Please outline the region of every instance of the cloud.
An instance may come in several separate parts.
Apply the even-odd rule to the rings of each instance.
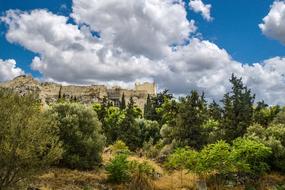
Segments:
[[[210,13],[211,9],[211,4],[205,4],[201,1],[203,0],[190,0],[189,5],[192,10],[197,13],[201,13],[202,16],[205,20],[210,21],[214,19],[212,18]]]
[[[57,81],[63,81],[73,83],[87,83],[107,81],[131,81],[142,78],[145,79],[153,74],[158,70],[164,69],[158,64],[152,64],[150,60],[143,56],[133,56],[127,52],[123,52],[120,48],[111,47],[103,45],[100,39],[91,35],[89,28],[84,26],[80,28],[76,25],[66,23],[68,18],[63,16],[59,16],[45,10],[34,10],[30,12],[10,11],[2,19],[9,27],[6,37],[11,42],[20,44],[24,47],[38,54],[33,60],[31,65],[33,69],[40,71],[47,80],[51,78]]]
[[[272,5],[270,10],[268,14],[263,19],[263,23],[259,24],[259,28],[260,28],[263,34],[271,38],[279,41],[283,44],[285,45],[285,1],[275,1]]]
[[[119,4],[117,0],[106,0],[102,1],[94,0],[73,0],[73,12],[71,15],[78,24],[87,24],[92,30],[100,33],[103,43],[109,46],[115,46],[134,55],[138,56],[142,55],[149,58],[154,59],[162,58],[171,51],[170,45],[177,44],[182,44],[188,39],[189,35],[195,31],[196,27],[193,20],[189,21],[186,17],[186,11],[182,2],[175,0],[167,0],[163,1],[159,0],[121,0]]]
[[[252,90],[256,95],[257,100],[263,100],[271,104],[280,104],[284,105],[285,103],[284,96],[285,98],[285,57],[274,57],[263,61],[260,63],[256,63],[251,66],[244,66],[244,71],[243,76],[246,76],[246,83]]]
[[[185,40],[189,43],[172,46],[173,40],[163,40],[150,37],[154,42],[137,40],[130,34],[129,46],[126,46],[126,41],[117,41],[120,32],[116,25],[109,27],[103,23],[94,25],[93,20],[77,18],[77,24],[68,23],[68,17],[57,15],[45,10],[36,10],[25,12],[11,10],[1,19],[9,26],[5,37],[12,43],[17,43],[38,54],[31,63],[32,68],[42,73],[44,79],[46,80],[70,83],[85,84],[97,83],[116,84],[127,86],[136,81],[157,81],[159,88],[166,88],[177,94],[187,94],[193,89],[205,92],[208,97],[218,100],[222,98],[223,94],[229,90],[229,79],[232,73],[242,76],[245,83],[257,93],[257,100],[263,99],[270,104],[284,104],[285,86],[284,72],[285,58],[277,57],[256,63],[252,65],[245,65],[234,60],[226,50],[209,41],[191,37],[172,38],[172,31],[162,31],[161,27],[148,27],[147,35],[159,34],[164,38]],[[132,14],[140,11],[130,11],[128,6],[118,6],[122,9],[118,10],[110,9],[108,15],[119,15],[119,13]],[[143,15],[138,21],[137,28],[143,25],[151,20]],[[129,21],[121,17],[120,22],[127,32]],[[166,4],[160,5],[161,1],[149,0],[145,2],[155,2],[161,6],[181,6],[181,4]],[[165,23],[172,17],[176,20],[174,15],[167,15],[161,18],[160,22]],[[136,9],[145,9],[147,3],[142,3],[140,7],[133,2]],[[145,45],[161,53],[150,54]],[[102,6],[106,7],[105,3],[113,3],[113,0],[105,0]],[[86,8],[86,12],[90,11],[89,7],[97,7],[91,3]],[[97,37],[93,32],[98,30],[102,37]],[[130,46],[137,47],[144,47],[137,51]],[[138,33],[137,39],[143,36],[143,33]],[[108,33],[109,28],[117,32]],[[81,8],[83,13],[84,7],[81,3]],[[95,15],[97,9],[92,10]],[[107,20],[112,19],[105,15]],[[85,0],[81,0],[80,3],[85,2]],[[110,25],[115,21],[110,21]],[[100,31],[96,28],[100,26]],[[163,51],[164,47],[168,51]]]
[[[16,61],[12,59],[4,60],[0,59],[0,82],[10,80],[17,76],[24,74],[24,73],[20,68],[16,67]]]

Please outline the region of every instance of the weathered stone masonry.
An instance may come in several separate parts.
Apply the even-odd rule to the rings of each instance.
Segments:
[[[125,95],[125,99],[127,104],[130,97],[134,97],[133,98],[137,106],[143,110],[148,94],[152,95],[150,96],[156,95],[156,84],[147,82],[143,83],[136,83],[134,89],[124,89],[120,87],[116,87],[108,88],[104,85],[99,85],[81,86],[73,85],[63,86],[59,84],[55,83],[47,82],[40,82],[34,79],[32,76],[22,75],[10,81],[0,83],[0,87],[12,89],[17,92],[21,94],[34,93],[38,96],[44,106],[57,101],[59,97],[63,97],[67,99],[75,99],[80,102],[86,104],[90,104],[96,102],[101,102],[105,96],[116,105],[118,105],[120,101],[123,94]]]

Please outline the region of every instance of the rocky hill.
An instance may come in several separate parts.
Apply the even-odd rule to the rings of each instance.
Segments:
[[[101,102],[105,96],[107,98],[115,105],[119,105],[121,98],[124,93],[126,101],[127,103],[130,96],[135,100],[136,104],[139,108],[143,109],[148,94],[152,95],[156,95],[156,83],[147,83],[147,82],[140,84],[136,83],[134,89],[124,89],[120,87],[116,87],[108,88],[104,85],[96,85],[84,86],[70,85],[64,86],[60,84],[48,82],[42,82],[38,81],[31,76],[23,75],[17,77],[10,81],[0,83],[0,87],[5,88],[11,89],[17,92],[22,95],[30,93],[36,94],[39,98],[43,105],[47,105],[51,103],[55,102],[60,98],[64,98],[70,100],[75,100],[85,104],[90,104],[94,102]]]

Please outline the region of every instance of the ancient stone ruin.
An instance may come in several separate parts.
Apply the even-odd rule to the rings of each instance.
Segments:
[[[130,97],[133,97],[135,103],[139,108],[143,110],[148,94],[152,96],[156,95],[156,84],[147,82],[143,83],[136,83],[134,89],[124,89],[118,86],[110,88],[104,85],[92,85],[88,86],[70,85],[65,86],[60,84],[49,82],[42,82],[35,80],[32,76],[22,75],[17,77],[10,81],[0,83],[0,87],[4,88],[8,88],[13,90],[23,95],[30,93],[36,94],[41,101],[43,105],[47,105],[56,102],[59,98],[63,98],[69,100],[75,100],[82,103],[86,104],[90,104],[96,102],[102,102],[104,97],[105,97],[115,105],[119,105],[123,94],[124,94],[126,103],[128,103]]]

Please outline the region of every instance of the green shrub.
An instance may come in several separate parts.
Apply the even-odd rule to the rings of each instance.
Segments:
[[[255,140],[264,144],[272,149],[272,154],[270,158],[270,163],[269,163],[272,168],[272,169],[280,171],[285,172],[285,125],[281,124],[271,124],[266,128],[258,124],[253,124],[255,125],[250,126],[247,130],[246,136],[251,139]]]
[[[108,174],[108,181],[115,183],[120,183],[128,181],[130,178],[129,162],[127,159],[128,156],[125,154],[117,154],[111,161],[111,162],[106,165],[106,170]]]
[[[181,169],[186,169],[186,168],[191,170],[194,169],[194,165],[196,168],[198,152],[191,150],[187,148],[177,148],[168,158],[166,164],[166,166],[171,168],[178,169],[183,170]]]
[[[238,138],[233,142],[233,146],[231,154],[231,158],[236,164],[237,168],[239,172],[251,175],[254,177],[261,175],[269,169],[269,165],[267,163],[268,159],[271,155],[272,153],[271,148],[270,148],[259,142],[246,138]]]
[[[175,150],[168,158],[166,165],[172,168],[179,169],[186,169],[197,174],[201,179],[205,179],[207,177],[213,177],[214,181],[217,185],[221,185],[227,177],[231,177],[231,174],[236,174],[232,176],[239,176],[241,175],[246,178],[250,179],[258,177],[268,170],[269,168],[267,163],[268,159],[271,154],[271,149],[263,144],[259,142],[245,138],[239,138],[234,141],[232,146],[224,141],[219,141],[214,144],[210,144],[206,146],[199,152],[192,150],[188,148],[180,148]]]
[[[17,182],[26,178],[30,177],[40,171],[44,168],[49,166],[61,157],[62,151],[58,136],[58,129],[53,119],[52,115],[49,115],[40,111],[40,104],[34,99],[33,95],[20,96],[10,91],[0,90],[0,167],[0,189],[5,189],[12,186],[16,186]]]
[[[227,143],[224,141],[219,141],[214,144],[210,144],[205,147],[200,151],[198,156],[196,168],[195,169],[197,173],[202,172],[207,173],[213,175],[224,175],[235,171],[235,167],[234,164],[230,158],[231,154],[231,146]]]
[[[92,169],[101,162],[101,155],[105,140],[105,137],[101,133],[101,124],[98,119],[96,113],[93,109],[77,103],[60,103],[52,106],[50,110],[51,113],[56,115],[56,120],[57,120],[60,132],[60,139],[63,143],[64,152],[63,157],[60,163],[62,165],[70,168],[87,169]]]
[[[117,154],[118,153],[122,153],[129,154],[130,152],[130,151],[128,147],[123,141],[119,140],[118,140],[112,145],[111,150],[112,148],[113,153]]]

